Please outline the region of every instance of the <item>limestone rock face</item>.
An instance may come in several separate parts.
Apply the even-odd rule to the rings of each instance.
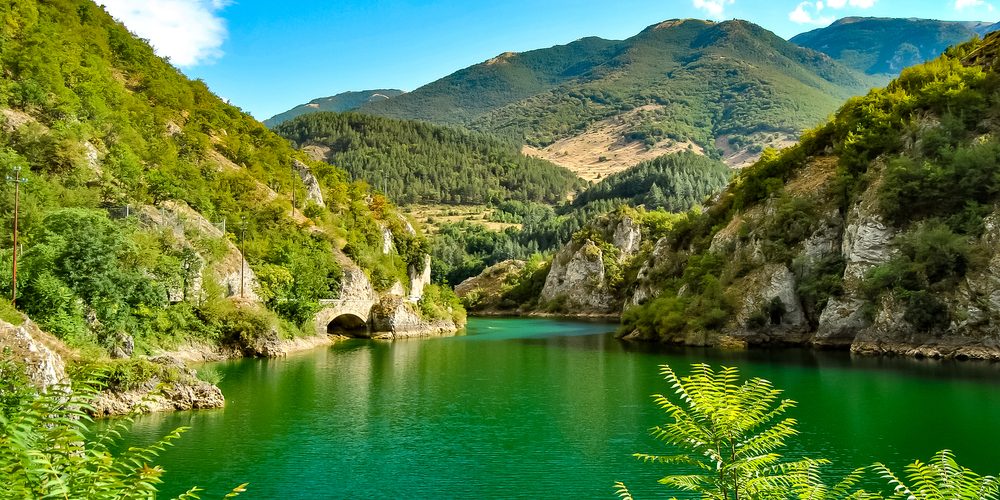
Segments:
[[[478,275],[468,278],[455,287],[456,294],[461,298],[468,308],[479,310],[513,309],[521,305],[513,303],[509,304],[501,304],[503,294],[509,287],[508,283],[522,272],[527,264],[523,261],[511,259],[496,264],[487,268]]]
[[[737,313],[737,321],[745,326],[749,317],[763,308],[767,308],[771,302],[777,300],[784,311],[780,318],[767,318],[770,320],[779,319],[778,323],[770,326],[788,330],[800,330],[807,327],[807,321],[801,303],[795,290],[795,276],[787,266],[780,264],[770,264],[761,269],[751,277],[754,286],[748,288],[749,293],[743,297],[742,306]]]
[[[395,248],[393,240],[393,235],[391,231],[388,227],[382,226],[382,251],[383,255],[387,255],[392,252]]]
[[[612,244],[620,250],[619,260],[622,261],[636,253],[639,249],[641,243],[642,237],[640,226],[630,216],[624,216],[615,229],[612,240]]]
[[[636,281],[637,285],[628,302],[625,307],[640,305],[653,298],[660,293],[659,287],[650,278],[650,274],[656,264],[664,259],[669,250],[669,242],[666,238],[662,238],[656,242],[650,258],[643,263],[638,272]]]
[[[50,386],[68,382],[63,357],[57,352],[57,348],[61,346],[60,342],[50,335],[42,331],[31,320],[26,320],[20,325],[16,326],[5,321],[0,321],[0,352],[9,350],[10,357],[15,361],[23,365],[29,380],[37,389],[45,391]]]
[[[590,240],[585,240],[582,244],[574,242],[567,245],[554,257],[551,268],[540,295],[541,300],[546,303],[559,301],[566,312],[581,312],[608,313],[614,306],[614,297],[607,289],[605,283],[605,266],[602,249]]]
[[[298,160],[293,160],[293,166],[306,187],[306,199],[313,202],[322,207],[326,206],[324,201],[320,184],[307,165]]]
[[[451,320],[431,320],[422,318],[416,310],[414,305],[401,297],[385,296],[372,309],[371,320],[372,338],[392,339],[447,334],[452,334],[458,330],[458,326]]]
[[[423,266],[414,266],[412,265],[408,267],[408,273],[410,281],[410,292],[409,299],[412,301],[419,301],[423,296],[424,288],[431,283],[431,256],[425,254],[423,260]]]
[[[393,283],[392,287],[388,291],[384,292],[389,295],[402,296],[406,295],[406,291],[402,283],[398,280]]]
[[[874,266],[887,262],[892,255],[891,241],[896,233],[884,224],[881,216],[875,213],[867,212],[861,212],[852,220],[848,224],[843,235],[842,251],[846,264],[845,278],[852,279],[860,279]]]
[[[120,391],[102,391],[93,402],[94,416],[124,415],[134,411],[153,412],[215,408],[224,406],[225,401],[221,391],[218,387],[196,378],[195,371],[187,368],[179,361],[169,357],[163,356],[149,360],[159,364],[170,365],[181,374],[179,381],[164,382],[155,377],[130,390]]]
[[[369,301],[374,302],[378,296],[371,282],[361,268],[356,266],[343,267],[343,276],[341,286],[340,298],[348,300]]]

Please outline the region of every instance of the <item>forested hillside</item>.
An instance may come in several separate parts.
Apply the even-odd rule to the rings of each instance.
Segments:
[[[351,111],[366,103],[389,99],[403,94],[403,91],[394,89],[378,89],[374,90],[345,92],[332,96],[314,99],[307,103],[295,107],[287,111],[263,120],[264,125],[272,128],[283,122],[304,114],[326,111],[335,112]]]
[[[509,259],[530,260],[538,254],[551,254],[594,221],[623,207],[643,207],[650,215],[650,220],[657,219],[666,212],[682,212],[706,202],[726,185],[732,171],[721,162],[691,153],[677,153],[643,163],[607,178],[580,193],[572,203],[554,207],[536,203],[505,201],[495,205],[491,217],[493,221],[518,224],[517,228],[495,231],[471,224],[447,224],[435,236],[432,247],[434,258],[433,273],[436,280],[457,285],[465,279],[478,274],[486,267]]]
[[[653,160],[641,163],[624,171],[611,175],[578,195],[573,201],[573,205],[579,207],[601,200],[617,200],[634,206],[643,204],[648,209],[663,209],[674,212],[682,212],[705,201],[707,197],[720,191],[726,186],[732,170],[720,161],[686,152],[662,156]]]
[[[482,204],[510,200],[559,204],[584,184],[574,174],[549,162],[520,154],[518,144],[488,135],[412,121],[403,121],[352,113],[313,113],[281,124],[274,130],[300,147],[318,152],[329,163],[344,168],[356,179],[364,179],[400,203]]]
[[[385,289],[406,276],[407,264],[421,258],[422,238],[407,232],[390,204],[339,169],[309,159],[251,117],[213,95],[202,82],[189,80],[91,1],[84,0],[21,0],[0,3],[0,167],[8,174],[17,166],[27,181],[20,189],[20,260],[17,306],[45,329],[95,357],[107,352],[140,352],[193,338],[218,343],[280,333],[293,335],[309,324],[320,299],[338,297],[346,254],[363,267],[377,289]],[[6,235],[10,235],[15,185],[6,182],[0,190],[0,210]],[[284,193],[306,191],[305,178],[315,183],[310,201],[293,208]],[[11,246],[9,239],[0,252],[0,275],[10,277]],[[398,253],[383,253],[383,228],[392,228]],[[12,284],[8,278],[0,280],[0,294],[9,298]],[[14,322],[9,302],[3,302],[6,318]],[[250,267],[243,272],[243,255]]]
[[[587,37],[564,45],[518,53],[509,52],[459,71],[389,101],[373,102],[362,107],[361,112],[401,119],[415,119],[437,123],[458,124],[470,123],[483,113],[554,88],[562,84],[576,80],[589,78],[596,68],[620,52],[620,42],[593,37]]]
[[[887,87],[848,101],[829,123],[807,132],[799,145],[780,152],[768,152],[756,165],[739,173],[716,203],[703,212],[692,212],[677,221],[649,254],[630,303],[642,304],[625,310],[623,332],[635,337],[699,344],[730,341],[756,343],[775,342],[846,346],[858,352],[996,359],[1000,303],[997,269],[1000,210],[1000,125],[996,118],[1000,103],[1000,32],[953,48],[935,60],[907,69]]]
[[[800,34],[790,39],[792,43],[824,53],[847,66],[871,75],[895,76],[904,68],[938,57],[949,47],[996,30],[999,26],[987,22],[965,21],[944,21],[928,19],[902,18],[875,18],[849,17],[838,20],[829,26]]]
[[[588,180],[598,177],[593,172],[614,172],[667,153],[689,150],[722,159],[733,165],[749,164],[766,145],[783,145],[801,131],[821,121],[846,98],[866,91],[874,81],[817,53],[790,43],[760,27],[744,21],[671,20],[652,26],[623,42],[586,38],[567,45],[517,54],[506,53],[390,100],[360,106],[361,113],[463,125],[483,131],[521,138],[534,148],[531,153],[572,169]]]

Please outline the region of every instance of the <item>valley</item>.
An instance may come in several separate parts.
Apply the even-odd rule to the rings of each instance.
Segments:
[[[189,498],[202,478],[212,495],[510,498],[520,496],[590,497],[603,485],[611,496],[701,493],[705,498],[789,498],[885,498],[890,467],[918,489],[958,474],[989,498],[1000,495],[1000,483],[957,466],[947,447],[961,452],[963,463],[990,472],[989,426],[1000,415],[992,397],[1000,354],[1000,30],[996,22],[848,16],[791,37],[743,19],[667,19],[614,39],[589,36],[544,48],[507,51],[457,70],[449,66],[415,88],[357,77],[362,90],[319,97],[260,121],[145,36],[122,10],[88,0],[22,0],[0,4],[0,167],[10,174],[1,187],[0,281],[0,478],[11,498],[152,498],[161,493]],[[282,64],[244,63],[283,76],[271,99],[299,92],[328,59],[350,55],[359,71],[399,25],[381,32],[319,25],[323,34],[351,49],[324,54],[315,38],[309,67],[295,76]],[[274,27],[235,16],[215,32],[241,39]],[[253,53],[296,59],[309,30]],[[799,432],[784,389],[810,406]],[[262,6],[213,2],[197,6],[209,13]],[[828,2],[828,13],[865,10],[854,2]],[[675,456],[628,454],[665,445]],[[207,51],[214,58],[245,47],[236,43]],[[640,433],[665,417],[672,420],[643,441]],[[676,462],[720,473],[687,475]],[[193,439],[174,444],[190,423]],[[482,37],[491,49],[511,41]],[[924,470],[910,461],[931,455]]]

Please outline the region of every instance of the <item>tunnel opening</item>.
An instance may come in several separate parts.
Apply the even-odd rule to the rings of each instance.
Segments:
[[[365,320],[354,314],[342,314],[330,321],[327,327],[327,333],[330,335],[337,335],[349,337],[368,337],[368,326]]]

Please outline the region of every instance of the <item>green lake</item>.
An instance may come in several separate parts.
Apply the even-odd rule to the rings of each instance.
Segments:
[[[646,433],[649,427],[667,420],[651,402],[650,394],[669,391],[657,368],[667,362],[683,373],[694,362],[740,366],[744,375],[768,378],[800,404],[792,411],[801,432],[785,455],[832,459],[836,473],[881,460],[895,468],[944,448],[954,449],[961,464],[985,474],[1000,471],[1000,364],[858,357],[846,353],[790,349],[729,352],[634,345],[613,339],[609,324],[532,319],[472,319],[464,336],[390,342],[353,340],[279,359],[245,359],[213,364],[225,376],[220,385],[227,398],[226,408],[139,417],[130,436],[131,443],[144,443],[179,426],[192,427],[158,462],[167,470],[165,493],[175,495],[193,484],[207,489],[202,498],[217,498],[239,483],[250,482],[246,498],[614,498],[612,483],[623,480],[639,498],[666,498],[656,481],[662,474],[660,466],[637,463],[631,453],[666,451]]]

